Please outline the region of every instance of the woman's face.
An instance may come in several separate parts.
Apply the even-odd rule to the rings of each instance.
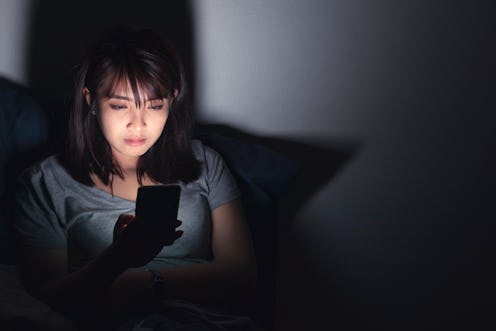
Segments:
[[[131,89],[129,85],[121,84],[121,88],[117,88],[114,95],[100,99],[97,114],[102,131],[111,148],[114,157],[121,167],[135,167],[139,157],[148,151],[159,138],[164,128],[168,117],[171,98],[155,99],[151,100],[143,97],[139,107],[137,106]]]

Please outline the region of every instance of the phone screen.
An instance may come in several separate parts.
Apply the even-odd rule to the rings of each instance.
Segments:
[[[138,188],[135,213],[136,219],[145,222],[153,223],[156,222],[168,222],[171,224],[176,224],[180,194],[180,186],[176,185],[154,185],[152,186],[143,186]]]

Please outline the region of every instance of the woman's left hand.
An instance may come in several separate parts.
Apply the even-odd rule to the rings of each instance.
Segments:
[[[144,265],[156,256],[164,246],[170,245],[184,233],[180,230],[175,229],[181,225],[181,221],[177,220],[172,230],[167,224],[155,223],[149,224],[135,219],[134,215],[123,214],[118,219],[114,227],[114,234],[113,245],[118,257],[120,257],[128,267],[139,267]]]

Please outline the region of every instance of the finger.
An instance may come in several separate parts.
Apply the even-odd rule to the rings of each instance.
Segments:
[[[180,220],[176,220],[175,224],[175,228],[176,228],[182,225],[182,221]]]
[[[115,226],[119,228],[123,228],[129,225],[134,219],[135,218],[134,215],[125,214],[121,214],[123,215],[120,215],[117,221]]]
[[[121,214],[116,222],[114,226],[113,234],[114,238],[121,233],[123,229],[129,225],[134,219],[134,217],[133,215],[125,214]]]

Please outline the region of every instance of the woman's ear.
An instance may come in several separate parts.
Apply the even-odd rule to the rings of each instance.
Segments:
[[[82,90],[82,92],[85,98],[88,105],[89,107],[91,103],[91,94],[88,88],[86,87],[85,86]]]
[[[167,98],[169,102],[169,108],[173,104],[175,99],[179,93],[177,89],[174,89],[173,96],[170,96]]]

